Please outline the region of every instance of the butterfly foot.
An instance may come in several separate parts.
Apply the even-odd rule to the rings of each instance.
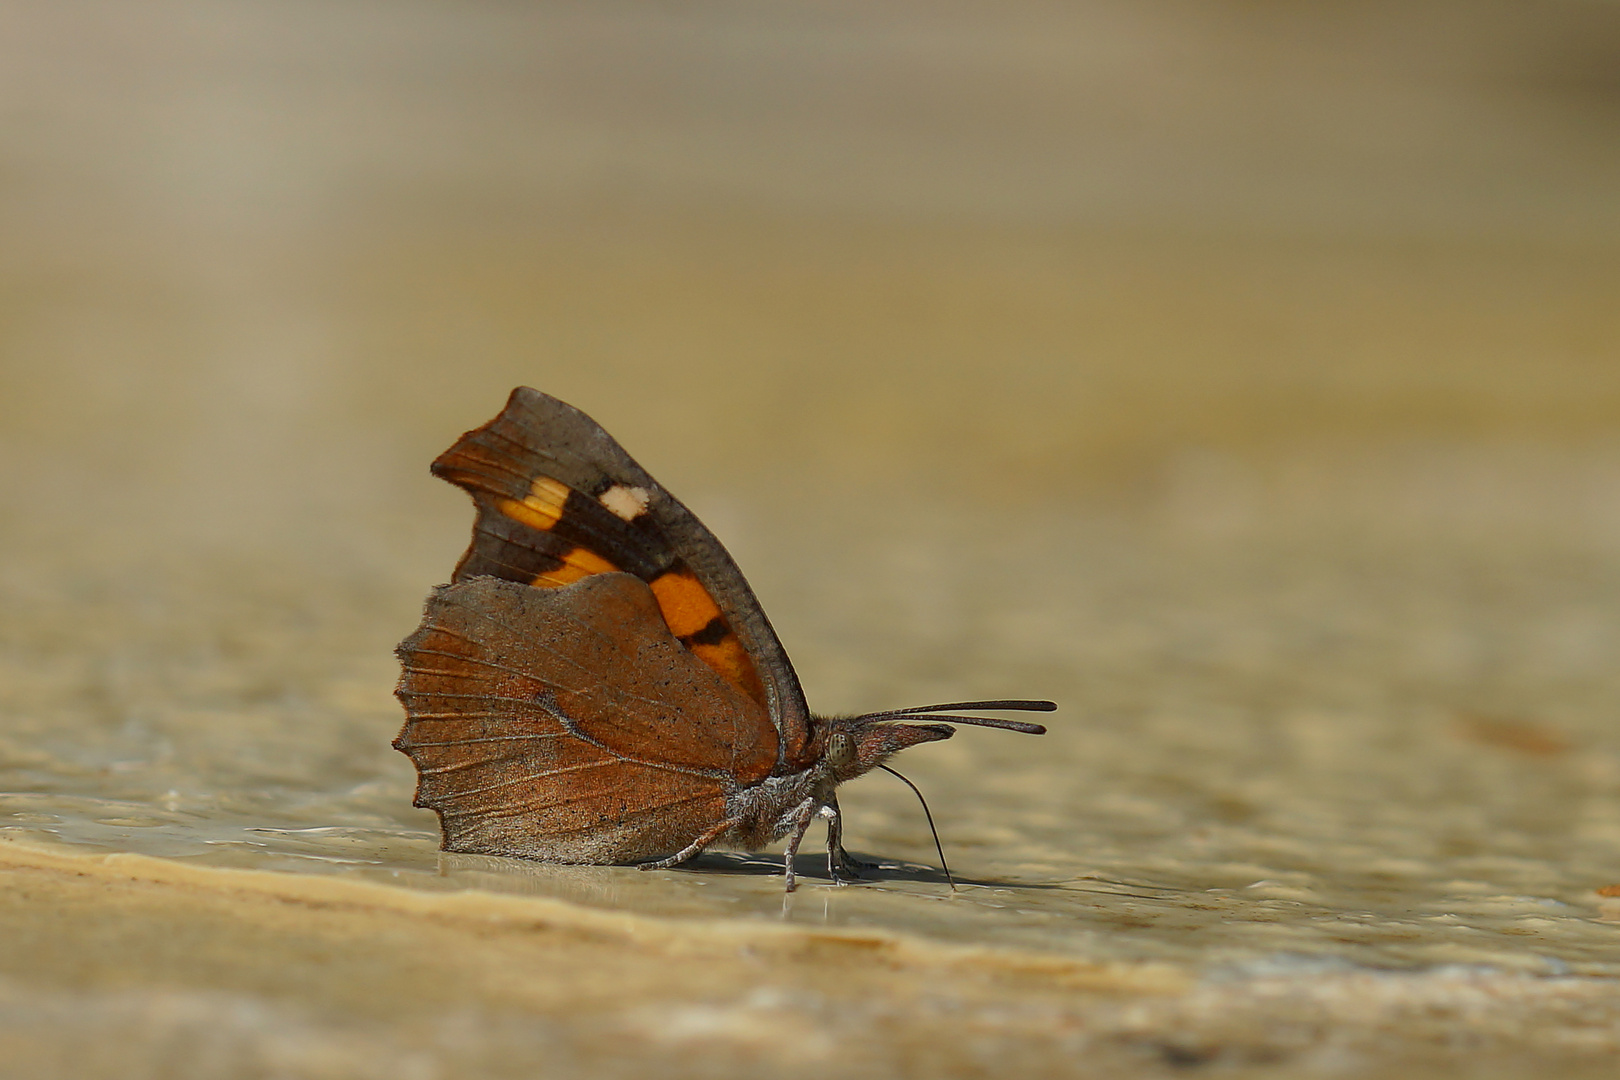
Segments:
[[[686,860],[677,855],[654,861],[634,864],[635,868],[642,871],[648,871],[669,869],[679,865]]]
[[[875,869],[877,865],[864,863],[851,856],[842,844],[842,818],[835,798],[818,809],[817,815],[827,823],[827,861],[829,875],[835,884],[842,885],[861,879],[865,870]]]
[[[864,862],[855,858],[840,846],[834,846],[828,850],[828,871],[835,884],[844,885],[865,878],[865,871],[876,869],[878,864]]]
[[[645,871],[652,870],[669,869],[692,860],[706,848],[727,832],[742,823],[742,818],[730,818],[717,824],[699,836],[685,848],[663,859],[633,864],[639,869]]]

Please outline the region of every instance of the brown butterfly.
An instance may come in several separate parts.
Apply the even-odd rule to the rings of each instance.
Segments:
[[[744,577],[718,540],[587,415],[554,398],[520,386],[494,421],[467,433],[433,463],[432,473],[470,492],[477,510],[472,542],[448,584],[430,595],[422,624],[397,650],[403,669],[397,692],[408,718],[393,746],[410,756],[420,775],[415,803],[440,815],[444,850],[578,863],[672,867],[719,843],[754,850],[786,836],[785,887],[794,889],[794,856],[813,818],[828,821],[828,870],[835,882],[858,876],[860,866],[843,850],[836,789],[910,745],[952,737],[953,722],[1042,734],[1041,725],[1001,719],[938,715],[953,708],[1052,711],[1052,702],[1016,700],[956,703],[841,717],[811,715],[792,666]]]

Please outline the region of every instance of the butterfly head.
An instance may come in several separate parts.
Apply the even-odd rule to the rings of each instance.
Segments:
[[[955,735],[955,728],[944,724],[911,724],[888,721],[878,721],[863,717],[827,718],[825,742],[819,759],[836,782],[842,783],[860,776],[884,763],[891,756],[908,747],[922,743],[947,739]]]
[[[959,709],[978,709],[1024,711],[1051,711],[1057,707],[1052,702],[1021,699],[947,703],[845,717],[817,718],[816,757],[836,783],[846,782],[882,765],[891,755],[916,744],[947,739],[956,734],[954,724],[1001,728],[1031,734],[1045,734],[1044,726],[1027,722],[974,716],[941,715]]]

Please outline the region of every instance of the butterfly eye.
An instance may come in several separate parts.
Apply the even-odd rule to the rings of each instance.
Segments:
[[[826,763],[836,769],[848,765],[854,760],[855,754],[854,743],[848,735],[842,732],[834,732],[829,739],[825,759]]]

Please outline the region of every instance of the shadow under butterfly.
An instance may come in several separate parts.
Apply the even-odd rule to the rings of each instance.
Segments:
[[[409,755],[420,775],[415,802],[440,816],[444,850],[572,863],[673,867],[716,845],[755,850],[786,836],[785,886],[795,888],[795,855],[813,820],[827,821],[827,870],[836,883],[858,877],[862,868],[843,848],[836,787],[877,767],[908,746],[951,738],[958,723],[1043,735],[1045,727],[1024,721],[954,714],[954,710],[1053,711],[1055,703],[1020,699],[949,703],[835,718],[811,714],[788,658],[742,574],[716,538],[588,416],[555,398],[520,386],[494,421],[467,433],[433,463],[432,473],[470,492],[477,510],[473,538],[451,581],[430,594],[421,626],[398,647],[403,672],[396,692],[408,716],[394,747]]]

